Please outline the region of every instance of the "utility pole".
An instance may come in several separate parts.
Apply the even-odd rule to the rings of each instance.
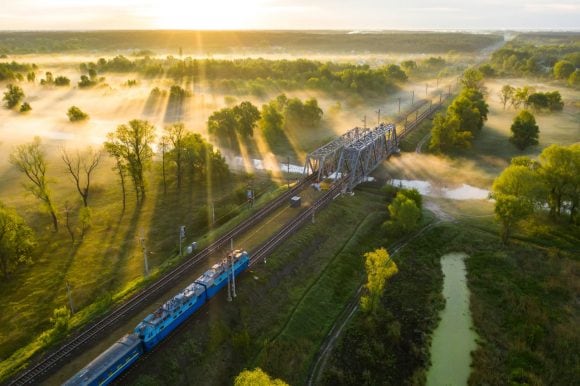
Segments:
[[[363,129],[366,129],[367,122],[367,118],[366,115],[365,115],[362,120],[363,124]]]
[[[412,105],[413,107],[414,101],[414,90],[412,90],[411,107]]]
[[[376,111],[377,113],[377,125],[380,125],[380,116],[381,110],[380,108]]]
[[[428,95],[428,84],[426,84],[425,87],[425,94],[427,98]]]
[[[230,247],[231,251],[235,250],[234,249],[234,243],[233,238],[231,238]]]
[[[145,277],[147,277],[149,273],[148,261],[146,248],[145,243],[145,239],[142,233],[140,239],[143,254],[144,264],[144,269]]]
[[[75,313],[74,308],[72,297],[72,295],[70,285],[68,280],[66,280],[67,295],[68,297],[71,313],[72,314],[74,314]]]
[[[234,255],[232,251],[231,257],[231,261],[232,285],[233,298],[237,297],[236,293],[235,280],[234,260]]]
[[[179,254],[181,258],[183,256],[182,251],[182,242],[185,237],[185,227],[183,224],[179,229]]]
[[[226,257],[225,262],[225,267],[227,276],[227,280],[228,292],[227,301],[230,302],[232,301],[231,290],[231,281],[228,266],[228,257]]]
[[[401,99],[402,98],[398,97],[398,111],[399,115],[401,111]]]

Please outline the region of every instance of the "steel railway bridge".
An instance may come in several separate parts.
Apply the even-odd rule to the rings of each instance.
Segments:
[[[344,180],[343,186],[345,190],[351,191],[359,184],[365,181],[376,167],[392,155],[399,152],[399,140],[403,138],[421,122],[442,106],[443,98],[437,103],[423,101],[418,108],[406,115],[404,123],[401,119],[402,129],[401,133],[397,133],[397,125],[392,123],[381,123],[373,128],[365,128],[355,127],[337,138],[308,154],[306,160],[304,168],[304,176],[314,175],[318,182],[327,178],[335,180],[339,179]],[[414,115],[414,120],[409,121],[409,117]],[[420,108],[425,105],[425,109]]]

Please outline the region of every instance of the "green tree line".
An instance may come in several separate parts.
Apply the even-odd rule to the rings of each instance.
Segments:
[[[569,146],[551,145],[543,150],[537,161],[526,157],[517,157],[513,158],[510,165],[495,179],[492,189],[492,196],[495,200],[495,215],[501,226],[502,241],[507,242],[518,223],[534,213],[549,208],[549,216],[555,220],[563,216],[568,217],[569,222],[578,224],[580,220],[578,213],[578,207],[580,203],[580,144],[577,143]]]

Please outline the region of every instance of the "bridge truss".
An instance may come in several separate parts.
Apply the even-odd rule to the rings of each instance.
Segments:
[[[355,127],[346,133],[311,153],[307,155],[304,174],[314,173],[317,177],[317,181],[327,178],[337,179],[345,177],[347,190],[351,190],[366,179],[373,170],[384,160],[398,150],[398,141],[395,124],[382,124],[372,129]]]

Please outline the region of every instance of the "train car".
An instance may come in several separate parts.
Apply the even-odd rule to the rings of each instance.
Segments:
[[[215,265],[196,280],[196,283],[200,283],[206,286],[208,298],[214,297],[216,293],[227,284],[227,277],[229,273],[231,276],[232,264],[235,277],[236,276],[247,268],[249,264],[249,254],[245,251],[236,250],[226,259],[220,263]]]
[[[144,348],[141,339],[135,334],[127,334],[116,342],[65,383],[64,386],[96,386],[107,385],[110,383],[139,358],[143,353]]]
[[[153,313],[148,315],[143,321],[138,324],[134,331],[140,338],[143,342],[145,350],[149,351],[168,335],[172,331],[190,316],[206,302],[207,298],[204,285],[193,282],[182,291],[165,303]]]

